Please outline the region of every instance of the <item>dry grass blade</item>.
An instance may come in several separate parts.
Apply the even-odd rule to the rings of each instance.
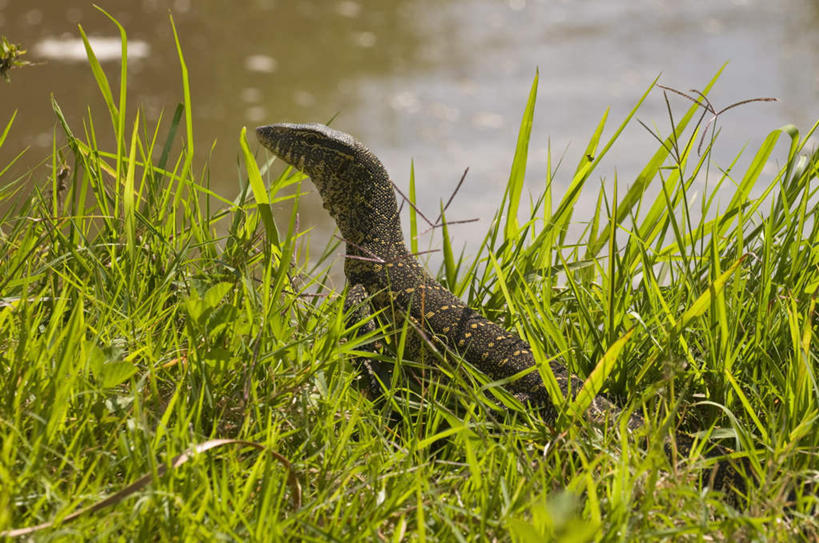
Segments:
[[[436,219],[435,224],[439,224],[443,216],[446,212],[449,207],[460,189],[465,180],[469,170],[468,166],[464,171],[455,188],[446,203],[443,207],[443,209]],[[448,221],[448,224],[453,224],[453,221]]]
[[[454,200],[464,182],[470,168],[466,168],[455,188],[448,198],[447,202],[443,206],[441,211],[434,222],[429,220],[407,195],[393,182],[393,186],[397,193],[401,196],[402,204],[406,203],[427,223],[428,227],[421,235],[428,233],[430,231],[443,226],[442,220],[443,215]],[[478,218],[451,221],[449,220],[446,221],[448,225],[472,223],[481,220]],[[421,254],[424,252],[417,252],[413,254]]]
[[[731,104],[717,111],[706,95],[702,92],[696,89],[692,89],[689,91],[700,97],[701,101],[687,93],[664,85],[658,84],[657,86],[662,89],[676,94],[685,98],[700,106],[706,111],[711,113],[712,117],[704,124],[702,136],[698,145],[697,152],[701,155],[706,136],[708,132],[708,128],[715,123],[719,116],[731,109],[744,105],[757,102],[775,102],[779,99],[772,97],[764,97],[745,99]]]

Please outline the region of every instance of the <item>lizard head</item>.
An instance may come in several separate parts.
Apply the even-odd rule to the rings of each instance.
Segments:
[[[362,182],[364,176],[381,176],[388,178],[383,166],[377,158],[365,147],[348,134],[330,128],[321,124],[298,124],[283,123],[257,127],[256,133],[259,140],[266,148],[285,162],[309,176],[326,199],[325,191],[344,191],[349,194],[356,192],[357,186],[369,184]]]
[[[320,124],[289,124],[284,123],[258,127],[255,132],[261,144],[285,162],[309,176],[320,193],[325,207],[336,221],[347,241],[359,241],[375,230],[389,230],[389,238],[401,238],[394,190],[384,167],[378,159],[362,144],[349,135]]]

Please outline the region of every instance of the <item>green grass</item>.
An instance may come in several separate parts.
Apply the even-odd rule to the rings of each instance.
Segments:
[[[816,291],[819,286],[818,153],[805,148],[807,137],[791,127],[771,132],[743,170],[725,172],[712,163],[713,138],[696,151],[705,124],[696,105],[680,113],[635,180],[612,179],[597,166],[653,87],[607,139],[604,115],[575,169],[551,163],[542,193],[527,203],[522,187],[538,80],[526,105],[508,187],[477,256],[456,255],[446,237],[439,278],[474,307],[530,340],[549,382],[547,359],[558,355],[588,382],[553,430],[518,405],[494,383],[466,367],[416,396],[399,379],[388,403],[372,403],[359,391],[352,359],[367,340],[346,327],[340,294],[325,287],[333,244],[307,238],[297,226],[299,175],[270,176],[270,158],[238,134],[246,168],[233,198],[215,194],[197,173],[187,74],[180,46],[183,100],[171,119],[126,118],[125,53],[118,99],[89,47],[90,64],[110,113],[110,120],[88,116],[82,126],[68,126],[54,102],[61,133],[55,137],[51,182],[20,199],[29,178],[12,179],[0,168],[0,198],[9,210],[0,217],[0,418],[0,531],[56,521],[37,538],[236,540],[264,540],[299,536],[308,540],[543,540],[544,535],[564,541],[818,537],[813,489],[819,477],[819,406]],[[714,461],[701,454],[717,441],[749,460],[757,480],[741,499],[705,490],[699,474]],[[625,430],[625,417],[608,429],[595,428],[582,417],[582,407],[598,389],[647,419],[646,427],[632,435]],[[575,240],[567,234],[574,206],[583,190],[597,197],[593,218]],[[67,515],[112,495],[147,474],[151,482],[115,504],[63,523]],[[681,429],[702,438],[691,454],[672,464],[662,448]],[[257,444],[270,453],[236,444],[190,455],[189,461],[166,471],[175,457],[212,439],[239,439]],[[0,135],[0,146],[13,142],[13,115]],[[303,492],[299,503],[290,477],[295,475]],[[763,167],[772,160],[782,166],[772,175]],[[270,205],[290,210],[275,219]],[[97,143],[111,130],[113,146]],[[449,359],[440,373],[462,363]]]

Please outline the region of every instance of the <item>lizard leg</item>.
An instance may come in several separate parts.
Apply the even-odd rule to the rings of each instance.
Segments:
[[[346,316],[346,325],[350,327],[363,321],[355,335],[363,335],[374,332],[377,327],[373,318],[367,292],[361,283],[354,283],[348,290],[344,303],[344,309]],[[383,395],[384,390],[390,386],[392,375],[392,368],[390,364],[367,356],[360,356],[353,361],[365,382],[367,395],[373,400]],[[375,354],[379,352],[382,345],[376,341],[362,346],[361,350]]]

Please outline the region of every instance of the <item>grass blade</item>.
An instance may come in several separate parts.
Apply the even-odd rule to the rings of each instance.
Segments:
[[[508,205],[506,223],[504,233],[506,239],[512,239],[517,236],[518,226],[517,218],[527,163],[529,142],[531,133],[539,76],[540,72],[536,71],[527,102],[521,121],[515,153],[513,160],[506,192],[503,197]],[[502,200],[501,207],[505,204]]]
[[[243,127],[239,139],[239,143],[243,153],[250,185],[260,214],[268,241],[276,246],[280,246],[280,241],[277,229],[274,221],[267,191],[257,164],[254,157],[249,148],[246,138],[246,127]]]
[[[9,133],[17,114],[17,110],[13,110],[11,117],[5,127],[3,131],[0,135],[0,147],[1,149],[8,134]]]
[[[418,238],[417,215],[416,206],[417,202],[416,197],[416,191],[414,165],[414,161],[411,161],[410,177],[409,182],[409,198],[410,202],[409,211],[410,235],[410,245],[412,254],[416,254],[419,252],[418,247]],[[446,239],[446,235],[443,237]]]
[[[605,353],[588,377],[570,406],[570,410],[571,416],[575,417],[583,414],[588,408],[596,396],[602,389],[608,377],[613,370],[621,352],[632,336],[634,332],[634,327],[625,334],[614,342]]]
[[[708,287],[683,314],[679,321],[678,326],[679,330],[685,328],[691,320],[703,314],[711,305],[713,299],[720,295],[726,283],[744,261],[745,256],[742,256],[715,280]]]
[[[136,115],[132,132],[127,171],[124,181],[123,194],[123,209],[126,232],[126,244],[129,260],[132,264],[136,262],[136,230],[135,207],[135,182],[136,150],[139,132],[139,114]]]

